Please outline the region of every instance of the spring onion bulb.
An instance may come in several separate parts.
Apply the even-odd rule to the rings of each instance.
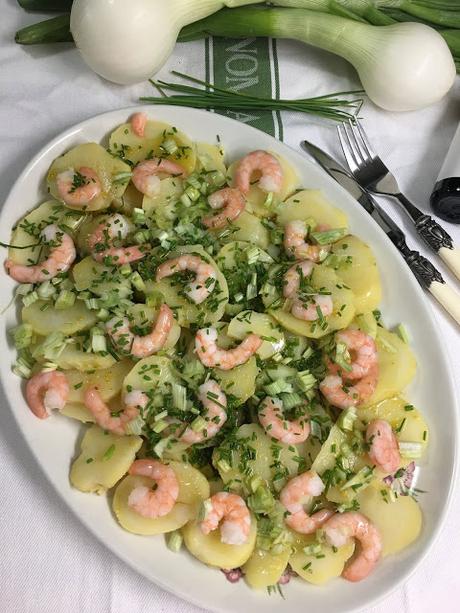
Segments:
[[[197,24],[190,26],[189,30],[197,36],[199,28],[204,33],[219,36],[236,37],[265,36],[298,40],[340,55],[351,63],[357,71],[367,95],[378,106],[391,111],[406,111],[420,109],[437,102],[449,91],[455,79],[456,69],[452,56],[443,37],[433,29],[420,23],[401,23],[385,26],[373,26],[337,16],[298,8],[281,8],[263,9],[247,7],[230,11],[223,10]]]
[[[195,21],[206,17],[224,7],[234,7],[261,2],[261,0],[130,0],[74,0],[72,7],[70,25],[71,32],[85,62],[97,73],[108,80],[121,84],[130,84],[142,81],[152,76],[162,67],[169,57],[182,27]]]

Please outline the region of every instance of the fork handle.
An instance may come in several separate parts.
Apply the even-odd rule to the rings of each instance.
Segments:
[[[451,316],[460,326],[460,295],[451,288],[448,284],[435,281],[430,285],[429,290],[432,295]]]
[[[444,228],[428,215],[423,214],[415,222],[415,227],[417,232],[428,246],[439,255],[454,274],[460,279],[460,250],[454,246],[452,237],[444,230]]]
[[[446,265],[453,271],[456,276],[460,279],[460,248],[452,248],[442,247],[439,251],[439,255]]]

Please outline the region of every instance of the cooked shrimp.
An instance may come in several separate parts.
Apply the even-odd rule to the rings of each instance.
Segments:
[[[366,442],[370,445],[370,449],[368,453],[370,458],[379,468],[387,473],[393,474],[399,468],[401,461],[398,442],[394,433],[390,425],[387,421],[381,419],[377,419],[370,422],[366,430]]]
[[[139,413],[139,409],[138,405],[126,405],[118,416],[113,416],[113,412],[104,402],[97,388],[98,387],[90,387],[85,391],[84,398],[84,404],[93,415],[97,424],[103,429],[118,435],[125,435],[128,424],[137,417]]]
[[[110,246],[115,239],[121,240],[126,238],[130,230],[130,226],[125,217],[119,214],[114,214],[101,223],[91,235],[88,240],[88,243],[93,259],[99,262],[104,262],[106,258],[110,258],[110,263],[114,265],[122,265],[142,259],[146,254],[146,249],[139,246],[132,246],[119,248]]]
[[[382,539],[379,531],[365,516],[357,512],[345,512],[341,514],[337,513],[324,524],[322,528],[328,542],[335,547],[341,547],[354,538],[358,540],[361,546],[360,552],[346,566],[342,574],[345,579],[355,582],[359,581],[367,577],[373,570],[381,555],[382,549]]]
[[[307,471],[291,479],[283,489],[280,494],[280,501],[290,514],[285,517],[285,523],[291,528],[297,532],[304,534],[310,534],[315,532],[319,528],[334,514],[333,511],[326,509],[319,511],[310,516],[305,512],[304,505],[310,503],[312,498],[321,495],[325,488],[324,484],[318,474],[313,471]]]
[[[53,409],[62,410],[66,404],[69,394],[69,385],[66,377],[63,372],[56,371],[42,372],[35,375],[26,383],[26,400],[31,411],[40,419],[46,419],[50,414]]]
[[[230,370],[248,361],[251,356],[255,354],[263,342],[261,338],[254,334],[249,334],[237,347],[227,350],[222,349],[217,346],[217,341],[218,333],[216,328],[210,327],[198,330],[195,339],[195,347],[197,356],[204,365],[208,367],[216,367],[222,370]]]
[[[227,401],[226,396],[217,382],[211,379],[198,387],[198,397],[203,406],[206,410],[204,417],[207,423],[205,429],[197,432],[188,426],[180,438],[181,441],[191,444],[195,444],[214,437],[219,431],[227,420],[227,412],[226,414]]]
[[[251,519],[249,511],[243,498],[235,494],[224,492],[220,492],[213,495],[208,501],[210,509],[207,514],[205,519],[200,522],[200,529],[206,535],[215,530],[219,527],[219,523],[222,522],[220,526],[221,540],[223,543],[231,545],[241,545],[247,542],[249,536],[251,525]]]
[[[137,112],[131,116],[130,121],[131,128],[134,134],[142,139],[144,137],[146,124],[147,124],[148,118],[146,114],[141,112]]]
[[[68,270],[76,258],[76,251],[74,243],[71,237],[67,234],[61,231],[55,224],[51,224],[43,229],[42,234],[47,242],[57,242],[57,246],[51,248],[48,258],[38,264],[29,266],[14,263],[10,258],[5,261],[5,268],[7,272],[12,278],[20,283],[39,283],[53,278],[58,274]]]
[[[120,349],[125,353],[129,353],[133,356],[139,358],[145,358],[161,350],[164,346],[167,340],[174,321],[174,316],[172,311],[167,304],[162,304],[157,318],[152,330],[149,334],[142,336],[135,335],[131,332],[129,319],[125,317],[121,319],[116,317],[106,323],[106,329],[116,348]]]
[[[130,475],[142,476],[147,477],[155,481],[156,486],[156,490],[143,486],[139,486],[133,489],[128,498],[128,506],[142,516],[153,519],[167,515],[173,508],[177,500],[179,493],[179,485],[177,477],[173,469],[157,460],[153,459],[144,459],[134,461],[129,470]]]
[[[157,270],[156,277],[157,282],[164,278],[186,270],[193,271],[196,275],[195,280],[186,285],[184,292],[194,304],[200,304],[207,299],[214,289],[216,283],[217,273],[214,268],[200,257],[190,254],[185,254],[169,260],[160,265]]]
[[[378,365],[374,365],[370,370],[367,375],[351,386],[347,385],[339,375],[327,375],[321,382],[319,386],[322,393],[331,405],[344,409],[361,404],[369,399],[375,391],[378,380]]]
[[[61,199],[67,204],[71,206],[85,207],[100,194],[102,190],[100,181],[96,172],[92,169],[88,167],[81,167],[76,170],[71,168],[58,174],[56,178],[57,191]]]
[[[182,177],[186,174],[184,168],[171,160],[158,158],[152,158],[152,159],[141,162],[133,169],[132,180],[137,190],[146,195],[151,197],[157,195],[160,189],[160,177],[157,175],[166,175]]]
[[[305,239],[308,233],[308,227],[305,221],[299,220],[295,220],[285,224],[284,245],[286,251],[297,259],[306,259],[315,262],[321,262],[326,256],[330,249],[330,245],[314,245],[306,242]]]
[[[330,295],[316,294],[308,297],[308,300],[294,300],[291,310],[292,315],[297,318],[306,321],[315,321],[320,318],[319,310],[321,311],[322,317],[327,317],[331,315],[333,311],[333,301]]]
[[[279,398],[267,397],[261,403],[258,416],[259,420],[267,435],[280,441],[286,444],[294,444],[304,442],[308,437],[310,433],[310,426],[306,419],[299,419],[290,421],[283,419],[283,403]]]
[[[264,192],[273,192],[277,193],[281,190],[283,181],[283,170],[278,160],[272,155],[266,151],[258,150],[250,153],[240,160],[237,167],[235,175],[235,183],[239,190],[245,195],[249,192],[251,185],[251,179],[256,171],[261,173],[258,185]]]
[[[207,216],[202,219],[203,224],[207,227],[213,229],[223,228],[230,222],[238,218],[245,209],[245,201],[243,196],[238,189],[228,188],[224,188],[210,195],[208,201],[209,205],[214,209],[222,209],[220,213],[211,216]]]
[[[303,260],[290,267],[284,276],[284,282],[283,293],[284,297],[289,298],[294,297],[299,290],[302,278],[306,278],[310,276],[313,270],[314,263],[310,260]]]
[[[378,359],[377,348],[374,339],[370,336],[362,331],[349,329],[338,332],[335,336],[336,342],[345,344],[351,356],[350,371],[345,371],[338,365],[330,361],[328,363],[329,372],[340,375],[349,382],[366,376],[369,372],[377,363]]]

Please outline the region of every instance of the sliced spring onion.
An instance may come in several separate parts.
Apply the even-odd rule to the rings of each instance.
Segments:
[[[199,432],[203,431],[206,427],[207,424],[205,419],[201,416],[199,416],[193,420],[190,425],[191,429],[195,432]]]
[[[339,341],[336,346],[336,350],[334,360],[337,365],[342,369],[348,372],[352,371],[351,361],[351,357],[347,345],[344,343]]]
[[[118,268],[120,274],[124,277],[128,277],[131,275],[132,271],[132,269],[129,263],[126,263],[121,266]]]
[[[318,232],[310,232],[310,235],[317,244],[322,245],[328,245],[332,243],[336,242],[340,239],[348,235],[349,232],[347,228],[339,228]]]
[[[404,343],[409,344],[410,342],[409,336],[406,328],[403,324],[399,324],[397,327],[397,332],[399,336]]]
[[[316,378],[311,374],[309,370],[299,371],[296,376],[296,382],[298,386],[304,393],[308,392],[313,389],[316,384]]]
[[[319,543],[312,543],[303,548],[303,552],[308,556],[314,556],[320,554],[321,554],[323,549],[321,544]]]
[[[33,329],[31,325],[26,323],[24,323],[12,329],[11,331],[12,337],[13,335],[14,344],[17,350],[25,349],[31,345],[33,337]]]
[[[424,446],[421,442],[403,441],[399,441],[399,450],[402,457],[410,459],[417,459],[422,457],[423,453]]]
[[[152,429],[155,433],[159,434],[169,426],[168,422],[167,422],[163,420],[158,420],[160,421],[156,422]]]
[[[181,548],[183,542],[183,538],[179,530],[175,530],[166,535],[167,546],[172,552],[177,553]]]
[[[172,436],[168,436],[168,437],[163,438],[155,445],[153,449],[155,454],[160,458],[162,458],[164,453],[167,448],[169,448],[172,443],[173,439],[174,440]]]
[[[55,331],[46,336],[45,338],[35,349],[32,356],[36,359],[42,358],[54,361],[60,356],[66,345],[66,336],[61,332]]]
[[[256,513],[260,514],[267,513],[274,507],[275,501],[273,496],[268,488],[264,485],[260,485],[255,492],[248,499],[248,504],[251,509]]]
[[[185,190],[184,194],[187,195],[191,202],[196,202],[200,197],[201,196],[200,191],[191,185]]]
[[[373,474],[373,468],[366,466],[360,470],[350,479],[343,484],[340,488],[341,491],[352,488],[354,490],[361,490],[368,486],[372,480]]]
[[[141,415],[137,415],[136,417],[127,423],[126,428],[126,433],[129,435],[134,435],[141,436],[145,422]]]
[[[187,404],[186,387],[175,383],[174,382],[171,386],[172,395],[173,399],[173,406],[179,410],[185,411],[187,408]]]
[[[94,353],[105,352],[107,351],[107,344],[105,334],[99,327],[93,327],[90,332],[91,344],[91,348]]]
[[[283,403],[283,407],[285,410],[289,410],[295,407],[300,406],[303,402],[303,400],[299,394],[294,392],[295,393],[284,393],[280,395],[281,399]]]
[[[143,292],[146,290],[146,286],[144,281],[139,273],[139,272],[136,271],[132,273],[130,277],[130,281],[133,287],[138,290],[138,291]]]
[[[224,474],[228,472],[232,469],[231,465],[225,460],[223,459],[219,459],[216,463],[216,468],[217,468],[219,472]]]
[[[208,498],[202,502],[198,515],[198,520],[201,521],[205,521],[209,515],[210,512],[212,511],[213,507],[211,500]]]
[[[264,386],[264,389],[267,394],[271,396],[277,396],[282,393],[292,393],[293,391],[292,385],[286,381],[282,379],[278,379],[269,384]]]
[[[161,145],[162,149],[164,149],[168,155],[172,155],[178,150],[178,146],[176,142],[173,138],[166,138]]]
[[[40,299],[45,300],[47,300],[51,298],[55,295],[56,291],[55,287],[53,285],[50,280],[47,280],[40,284],[37,289],[37,293]]]
[[[33,284],[19,284],[16,289],[15,294],[15,296],[24,296],[32,292],[33,290]]]
[[[75,302],[76,298],[76,294],[69,290],[65,289],[59,293],[55,301],[54,307],[58,310],[64,310],[73,306]]]
[[[345,431],[353,431],[354,424],[357,419],[357,415],[355,407],[351,407],[341,412],[338,421],[337,419],[337,424],[339,428]]]
[[[27,360],[22,357],[19,357],[14,364],[12,368],[12,372],[18,376],[22,378],[27,379],[31,377],[32,371],[32,365]]]
[[[26,307],[30,306],[39,299],[38,293],[35,290],[23,296],[22,301],[24,306]]]
[[[251,279],[247,287],[246,294],[247,301],[253,299],[257,297],[257,273],[253,272],[251,276]]]

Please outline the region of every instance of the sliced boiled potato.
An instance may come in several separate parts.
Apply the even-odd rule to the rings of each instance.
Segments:
[[[77,370],[81,372],[107,369],[116,363],[116,361],[110,353],[105,355],[86,352],[73,345],[67,345],[57,359],[54,360],[58,367],[63,370]]]
[[[173,310],[179,325],[185,327],[195,324],[202,326],[219,322],[225,311],[225,307],[228,302],[229,297],[227,283],[225,278],[214,261],[201,245],[187,245],[179,247],[171,254],[171,258],[190,253],[202,258],[216,270],[217,281],[214,289],[203,303],[197,305],[180,293],[184,286],[183,282],[179,284],[171,278],[165,278],[159,281],[146,281],[147,289],[145,293],[158,292],[162,295],[164,300]]]
[[[22,319],[24,323],[30,324],[35,332],[40,335],[45,336],[55,331],[59,331],[66,335],[71,335],[91,327],[96,323],[97,319],[95,312],[89,310],[85,305],[83,301],[76,301],[73,306],[65,309],[57,309],[42,300],[38,300],[28,306],[23,307],[22,312]]]
[[[386,399],[374,405],[358,408],[358,418],[368,423],[375,419],[382,419],[388,422],[395,431],[398,441],[405,442],[414,442],[422,445],[422,450],[425,450],[429,439],[429,428],[422,414],[402,397],[395,397]]]
[[[277,584],[288,564],[291,552],[289,547],[280,553],[276,554],[270,552],[256,547],[248,561],[244,564],[243,569],[246,581],[252,589],[263,589],[269,586]]]
[[[369,406],[396,395],[409,385],[415,375],[416,369],[416,361],[413,353],[408,344],[404,343],[397,335],[383,328],[378,327],[376,341],[378,353],[379,367],[379,377],[377,386],[374,393],[365,405]]]
[[[343,262],[335,269],[338,276],[353,292],[355,300],[354,302],[357,314],[368,312],[377,308],[381,300],[382,292],[380,275],[374,255],[370,247],[356,236],[350,235],[334,243],[332,247],[332,253],[340,257]],[[342,259],[351,258],[348,264]]]
[[[90,255],[75,264],[71,272],[73,277],[76,289],[79,291],[89,290],[98,296],[102,296],[110,292],[116,292],[120,299],[129,297],[132,293],[131,286],[129,279],[121,274],[118,267],[107,266],[94,260]]]
[[[255,517],[251,515],[251,526],[248,540],[245,544],[239,545],[229,545],[221,542],[220,530],[218,528],[206,536],[201,530],[198,521],[191,522],[182,528],[182,532],[185,544],[190,553],[202,562],[208,565],[220,568],[227,569],[237,568],[243,565],[250,557],[254,549],[257,533],[257,523]]]
[[[127,476],[123,480],[116,488],[113,500],[113,510],[121,526],[126,530],[135,534],[148,535],[155,535],[170,532],[180,528],[194,517],[196,510],[195,506],[177,501],[172,510],[165,516],[152,519],[144,517],[131,508],[128,504],[128,498],[132,491],[137,487],[152,487],[152,480],[146,477],[134,476]]]
[[[272,196],[275,203],[281,203],[289,196],[294,193],[299,186],[299,178],[293,166],[283,157],[273,152],[269,152],[277,158],[281,166],[283,174],[283,180],[281,190]],[[265,191],[260,188],[257,182],[252,184],[248,194],[246,196],[248,211],[260,217],[268,217],[272,215],[271,210],[264,205],[268,195]],[[232,163],[228,170],[228,177],[232,186],[235,186],[234,178],[239,162],[239,160]],[[253,181],[257,181],[257,173],[254,173]]]
[[[247,362],[228,371],[224,371],[219,369],[214,369],[214,375],[224,391],[226,393],[236,397],[240,404],[246,402],[255,392],[255,382],[260,370],[257,366],[257,362],[255,357],[251,357]]]
[[[268,248],[270,241],[269,231],[268,230],[257,216],[252,214],[247,211],[243,211],[239,217],[231,223],[232,233],[232,240],[237,241],[245,241],[257,246],[264,250]]]
[[[84,404],[77,402],[69,401],[59,413],[74,420],[80,421],[84,423],[94,423],[95,421],[94,417]]]
[[[228,329],[228,335],[241,341],[247,337],[251,333],[259,336],[263,341],[257,352],[261,359],[267,359],[282,351],[285,345],[285,339],[284,334],[275,320],[268,314],[247,310],[240,313],[233,318],[229,324]]]
[[[131,323],[131,328],[137,327],[145,330],[145,332],[150,333],[158,317],[159,310],[152,307],[149,307],[144,304],[136,304],[128,309],[128,317]],[[166,341],[163,347],[163,350],[168,350],[173,348],[179,339],[181,333],[181,329],[176,320],[174,320]]]
[[[382,482],[376,487],[372,485],[359,493],[357,498],[360,506],[360,510],[380,531],[383,542],[383,548],[382,555],[385,556],[397,553],[407,547],[417,539],[421,531],[423,521],[420,506],[411,496],[400,496],[393,502],[389,502],[389,496],[382,496]]]
[[[187,173],[191,173],[195,167],[196,161],[195,149],[193,143],[185,134],[168,124],[156,121],[148,121],[145,127],[144,136],[140,137],[133,133],[130,122],[120,125],[110,136],[110,149],[113,155],[135,164],[148,158],[157,157],[165,158],[175,162],[182,166]],[[175,141],[177,148],[175,152],[170,155],[166,155],[167,151],[162,147],[166,141]]]
[[[101,494],[112,487],[126,474],[142,444],[142,439],[138,436],[119,436],[106,432],[97,425],[93,425],[86,432],[81,442],[81,451],[77,459],[73,462],[70,473],[70,481],[73,487],[81,491]]]
[[[41,204],[31,211],[16,224],[13,230],[11,238],[11,244],[22,249],[10,248],[8,254],[9,259],[18,264],[25,265],[31,265],[37,263],[38,259],[42,260],[45,256],[42,245],[37,245],[41,230],[51,224],[60,223],[63,218],[69,211],[61,203],[54,200],[50,200]]]
[[[107,214],[103,213],[88,215],[79,227],[76,236],[76,244],[78,253],[82,257],[91,253],[91,250],[89,246],[89,239],[95,231],[97,227],[103,223],[107,218]]]
[[[275,444],[271,437],[267,436],[261,426],[253,423],[240,426],[235,434],[240,443],[236,449],[234,444],[230,451],[224,440],[221,446],[215,449],[213,455],[213,464],[217,469],[225,485],[238,492],[247,491],[246,480],[256,476],[260,477],[265,483],[272,483],[279,468],[274,464],[278,464],[286,470],[288,475],[297,475],[299,468],[298,457],[303,455],[302,446],[286,445],[277,441]],[[229,451],[232,459],[231,464],[227,467]]]
[[[216,171],[221,172],[225,177],[227,170],[225,163],[225,152],[221,146],[214,145],[207,143],[198,142],[195,146],[196,148],[196,158],[197,156],[196,170],[200,171],[211,172]]]
[[[154,481],[146,477],[127,476],[118,486],[114,496],[113,507],[118,520],[124,529],[137,534],[152,535],[171,531],[179,528],[196,516],[200,503],[211,495],[208,481],[202,473],[189,464],[182,462],[166,462],[175,472],[179,486],[179,493],[177,501],[171,512],[163,517],[152,519],[143,517],[128,506],[128,498],[134,488],[142,485],[151,488]]]
[[[109,153],[100,145],[96,143],[85,143],[77,146],[55,160],[48,171],[47,180],[48,189],[53,197],[61,201],[56,182],[57,175],[70,169],[77,171],[82,167],[89,167],[96,172],[101,185],[101,193],[87,204],[83,209],[89,211],[94,211],[108,208],[113,199],[120,199],[126,188],[127,182],[114,181],[120,173],[128,173],[132,170],[125,162]],[[82,206],[65,205],[71,208],[82,210]]]
[[[312,543],[315,539],[314,535],[308,536],[303,536],[297,535],[294,546],[294,551],[290,557],[289,562],[293,570],[304,580],[315,585],[322,585],[335,578],[339,577],[342,573],[346,562],[353,554],[355,546],[353,542],[348,543],[338,548],[334,549],[323,543],[321,553],[317,555],[307,555],[302,549]]]
[[[354,296],[353,292],[343,284],[332,269],[322,265],[315,267],[312,274],[311,279],[312,286],[319,291],[329,291],[333,302],[333,313],[324,319],[327,325],[321,326],[318,321],[309,322],[296,318],[288,311],[283,309],[289,308],[290,304],[287,300],[284,308],[277,309],[272,309],[268,311],[281,325],[289,331],[295,334],[312,338],[320,338],[336,330],[339,330],[347,327],[353,319],[355,313]]]
[[[143,359],[138,362],[125,378],[123,382],[123,394],[134,390],[147,391],[158,388],[161,389],[165,384],[178,383],[178,379],[173,370],[171,362],[169,358],[154,355]]]
[[[144,195],[136,189],[132,183],[129,183],[123,195],[119,198],[114,199],[111,206],[118,212],[121,214],[128,215],[128,216],[132,215],[134,208],[142,208]]]
[[[326,440],[323,444],[311,467],[312,470],[316,472],[321,476],[325,471],[334,467],[337,458],[341,453],[341,445],[347,442],[347,435],[338,425],[334,424],[332,427]]]
[[[328,225],[331,229],[348,227],[348,219],[344,212],[330,204],[319,190],[303,190],[294,195],[278,208],[277,222],[284,227],[289,221],[314,219],[318,225]]]
[[[69,393],[68,402],[75,403],[83,403],[85,391],[88,387],[97,387],[102,399],[106,402],[110,400],[120,393],[122,386],[123,380],[132,369],[134,364],[130,359],[125,359],[115,363],[110,367],[105,369],[87,373],[76,370],[69,370],[65,372],[66,377],[69,384]]]

